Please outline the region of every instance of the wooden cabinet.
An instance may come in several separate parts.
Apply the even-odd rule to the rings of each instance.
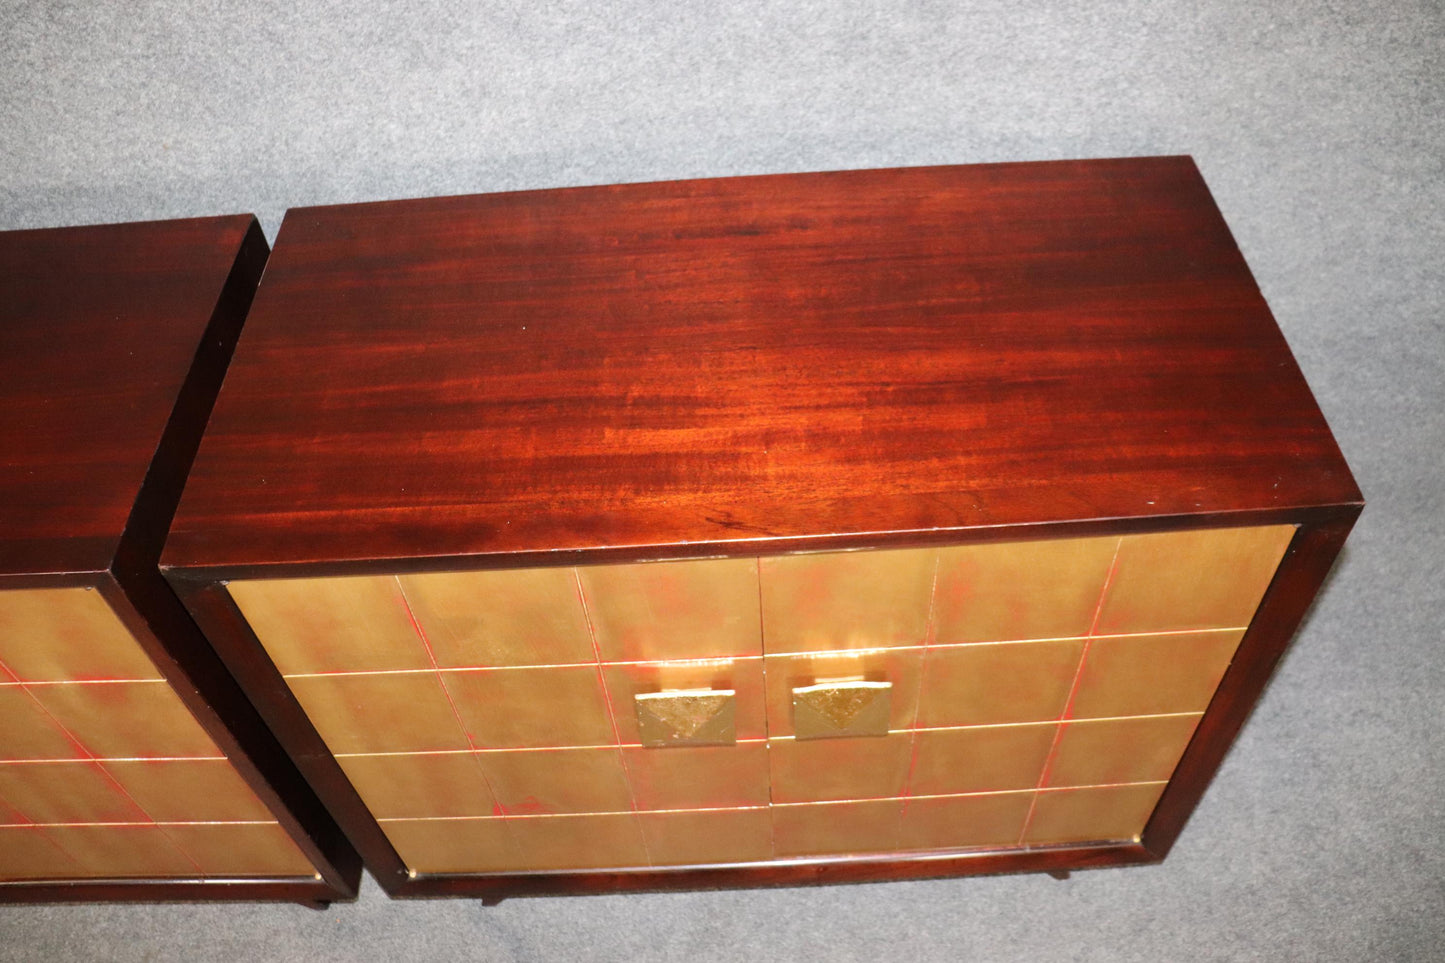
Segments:
[[[0,233],[0,809],[0,901],[124,899],[292,899],[315,904],[355,895],[360,862],[209,647],[155,567],[162,540],[268,250],[253,217],[239,217]]]
[[[1187,157],[772,176],[296,209],[288,214],[165,548],[162,568],[386,888],[397,895],[528,893],[799,882],[1082,867],[1163,858],[1248,713],[1361,507],[1360,494],[1203,182]]]

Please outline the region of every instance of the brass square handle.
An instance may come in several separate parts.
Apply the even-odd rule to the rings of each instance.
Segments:
[[[792,688],[794,733],[797,739],[807,739],[887,735],[890,725],[891,682],[844,681],[822,683]]]
[[[735,720],[735,690],[689,689],[635,694],[634,698],[641,743],[650,747],[729,745],[736,743]]]

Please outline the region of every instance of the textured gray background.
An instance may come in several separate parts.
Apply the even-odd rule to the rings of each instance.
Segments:
[[[1303,366],[1371,503],[1312,616],[1170,859],[1162,866],[1075,874],[767,891],[511,901],[491,910],[472,902],[388,902],[369,880],[359,903],[320,914],[289,906],[18,907],[0,909],[0,958],[22,960],[761,959],[1187,960],[1445,959],[1445,667],[1441,660],[1445,342],[1440,311],[1445,242],[1445,12],[1439,2],[1351,3],[1193,0],[1130,3],[910,2],[513,4],[256,2],[0,3],[0,229],[255,211],[272,238],[287,205],[715,175],[901,165],[1174,153],[1195,155]]]

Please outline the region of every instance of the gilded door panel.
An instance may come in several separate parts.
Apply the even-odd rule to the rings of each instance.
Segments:
[[[425,873],[481,873],[525,870],[530,867],[513,839],[510,827],[515,821],[498,818],[480,819],[416,819],[390,820],[382,823],[383,830],[405,864],[415,871]]]
[[[161,679],[161,674],[97,591],[83,588],[0,590],[0,662],[17,679],[28,682],[110,679]]]
[[[952,794],[1031,789],[1036,786],[1054,740],[1056,726],[1052,724],[1024,725],[952,729],[922,730],[916,733],[915,756],[910,791],[917,795]]]
[[[508,819],[508,825],[526,866],[538,869],[583,869],[609,867],[644,867],[650,864],[637,816],[629,814],[543,816]]]
[[[1085,644],[1081,638],[1049,641],[999,644],[977,644],[931,648],[925,654],[918,723],[920,727],[984,725],[1045,721],[1059,718],[1067,704]]]
[[[0,795],[28,821],[47,824],[116,822],[148,822],[147,815],[120,788],[97,762],[39,762],[0,766]]]
[[[806,740],[774,739],[769,745],[773,802],[803,802],[901,796],[906,784],[911,756],[911,737],[906,733],[885,736]]]
[[[1094,638],[1082,667],[1072,710],[1074,718],[1145,715],[1162,713],[1201,712],[1206,709],[1244,634],[1241,630]]]
[[[148,655],[97,591],[76,588],[0,591],[0,760],[0,878],[23,880],[94,878],[175,878],[264,876],[314,876],[313,867],[162,677]]]
[[[196,756],[218,756],[222,754],[166,682],[159,681],[32,686],[29,691],[51,717],[92,755],[111,758]]]
[[[20,760],[84,758],[83,752],[25,688],[12,683],[0,685],[0,733],[4,734],[0,742],[0,761]]]
[[[572,664],[593,662],[594,653],[574,568],[537,569],[415,574],[400,577],[401,586],[441,668]]]
[[[1117,537],[993,543],[950,547],[940,550],[936,599],[936,641],[942,644],[987,641],[1080,637],[1089,633],[1119,542]]]
[[[163,822],[268,821],[273,819],[269,811],[225,758],[210,759],[150,761],[114,760],[101,764],[129,798],[135,802],[152,819]]]
[[[804,856],[829,856],[891,852],[899,849],[901,825],[901,799],[773,806],[774,854],[781,858]]]
[[[495,814],[496,803],[475,752],[412,753],[340,756],[338,761],[370,810],[378,818],[486,816]]]
[[[1164,787],[1162,783],[1044,791],[1040,793],[1023,842],[1033,846],[1053,843],[1136,839],[1144,829]]]
[[[1049,786],[1088,786],[1166,780],[1171,776],[1199,720],[1199,715],[1189,715],[1071,721],[1063,725],[1049,779]]]
[[[8,804],[3,798],[0,798],[0,825],[13,825],[28,824],[28,820],[16,809]]]
[[[479,748],[548,747],[616,745],[616,735],[607,698],[596,665],[535,668],[512,668],[476,671],[452,670],[441,674],[473,745]]]
[[[295,843],[276,822],[231,825],[193,824],[166,826],[166,834],[198,864],[203,874],[228,877],[280,877],[313,875],[313,869]]]
[[[81,868],[79,875],[90,877],[188,877],[202,874],[198,862],[181,850],[163,828],[152,825],[104,826],[48,826],[46,832]]]
[[[728,811],[700,812],[658,812],[641,814],[638,818],[644,834],[647,850],[653,866],[719,864],[768,860],[772,855],[772,819],[766,807]]]
[[[596,566],[579,569],[602,661],[656,661],[697,659],[722,659],[762,655],[756,560],[745,558]]]
[[[1021,834],[1035,795],[1033,791],[942,797],[917,797],[906,799],[902,809],[900,847],[904,849],[945,849],[992,848],[1015,845]]]
[[[1229,663],[1293,530],[1293,527],[1031,541],[950,547],[403,576],[393,579],[413,637],[394,649],[430,653],[412,672],[291,673],[288,680],[409,867],[419,872],[496,872],[695,865],[777,859],[977,849],[1131,838],[1141,831]],[[642,746],[636,697],[670,691],[731,691],[734,743],[708,746]],[[885,735],[796,739],[794,689],[848,682],[888,683]],[[320,645],[332,666],[346,664],[344,639]]]
[[[32,825],[0,826],[0,880],[30,880],[60,878],[73,878],[84,871],[71,857],[52,840],[46,830]]]
[[[471,747],[446,691],[434,672],[356,674],[295,677],[287,680],[291,690],[333,752],[344,753],[457,750]]]
[[[617,748],[593,748],[555,749],[480,753],[478,759],[501,813],[520,815],[568,813],[620,812],[632,809],[631,795],[620,752]]]
[[[627,748],[622,751],[638,809],[656,810],[766,806],[769,801],[769,778],[768,747],[763,741],[757,741],[733,746],[708,747]]]
[[[1139,633],[1217,628],[1240,628],[1248,625],[1296,529],[1292,525],[1186,531],[1124,536],[1117,562],[1095,631],[1101,634]]]
[[[390,576],[363,576],[245,581],[230,582],[229,592],[280,672],[287,674],[423,669],[432,667],[427,651],[409,615],[408,606],[396,579]]]
[[[769,556],[760,560],[760,571],[764,648],[767,653],[791,653],[923,644],[927,636],[937,551],[923,549]]]

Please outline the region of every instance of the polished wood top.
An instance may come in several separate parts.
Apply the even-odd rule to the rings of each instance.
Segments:
[[[102,571],[110,565],[188,373],[254,217],[240,216],[0,233],[0,574]]]
[[[556,190],[298,209],[287,214],[172,530],[163,564],[190,567],[503,553],[516,563],[557,551],[635,548],[638,555],[779,550],[836,534],[838,545],[900,542],[942,529],[1252,511],[1359,502],[1359,493],[1276,324],[1191,159],[1177,157],[784,175]]]

